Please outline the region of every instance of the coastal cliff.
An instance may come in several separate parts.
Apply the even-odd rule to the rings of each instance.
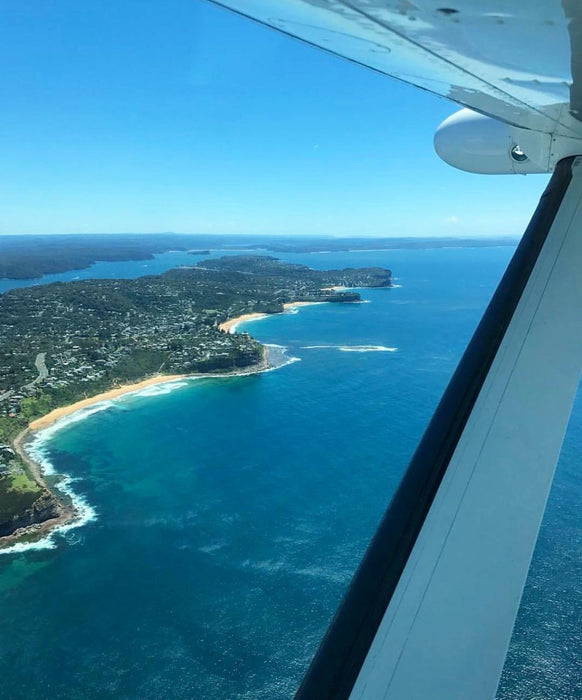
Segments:
[[[26,530],[30,534],[32,526],[43,524],[49,521],[61,518],[65,511],[65,506],[46,488],[41,488],[39,493],[31,501],[29,497],[16,494],[13,489],[7,489],[2,492],[7,502],[4,508],[0,508],[0,538],[5,538],[11,535],[26,534],[18,531]]]
[[[225,357],[209,358],[202,371],[191,375],[158,375],[134,384],[118,387],[59,409],[35,420],[11,441],[12,448],[0,444],[0,457],[8,452],[11,458],[8,464],[3,463],[0,475],[0,550],[25,538],[35,539],[76,518],[78,514],[75,509],[58,489],[51,490],[45,482],[39,466],[26,451],[26,443],[33,431],[44,428],[63,417],[101,401],[109,400],[154,384],[181,379],[191,376],[236,376],[261,372],[270,367],[267,348],[259,344],[261,350],[258,358],[254,353],[242,354],[233,361]]]
[[[300,265],[284,263],[270,256],[228,256],[169,271],[163,275],[127,280],[93,280],[54,284],[10,291],[0,296],[0,542],[27,528],[74,517],[73,510],[48,489],[39,470],[18,442],[28,425],[66,405],[76,406],[127,386],[149,377],[162,382],[165,376],[219,375],[258,372],[268,368],[264,347],[247,333],[228,333],[224,327],[228,320],[250,314],[279,314],[292,303],[348,303],[362,300],[353,287],[391,287],[391,270],[370,268],[319,271]]]

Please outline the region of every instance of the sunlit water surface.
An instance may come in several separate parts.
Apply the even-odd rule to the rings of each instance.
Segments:
[[[361,290],[366,304],[313,306],[245,326],[261,341],[286,346],[288,357],[300,359],[274,371],[251,377],[197,380],[153,389],[107,405],[89,417],[59,429],[40,448],[56,470],[74,476],[73,488],[97,514],[94,520],[53,540],[52,548],[0,556],[0,673],[2,698],[265,698],[291,698],[430,416],[512,252],[508,247],[284,256],[320,268],[381,264],[393,268],[399,287],[389,290]],[[582,698],[579,661],[582,656],[582,519],[581,514],[582,408],[575,409],[535,555],[499,695],[503,699]],[[143,262],[123,264],[126,277],[143,275]]]

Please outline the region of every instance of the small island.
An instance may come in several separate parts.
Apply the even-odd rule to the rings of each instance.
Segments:
[[[227,321],[255,315],[282,313],[289,305],[305,303],[345,303],[361,301],[357,287],[392,287],[390,269],[369,268],[317,271],[302,265],[284,263],[271,256],[245,255],[206,260],[159,275],[129,280],[102,279],[62,283],[12,290],[0,296],[0,547],[23,538],[36,537],[76,516],[71,504],[46,479],[24,449],[31,430],[41,429],[61,415],[62,407],[73,405],[74,410],[101,399],[107,391],[116,396],[149,384],[195,375],[223,375],[260,372],[269,366],[267,350],[247,333],[231,333]]]

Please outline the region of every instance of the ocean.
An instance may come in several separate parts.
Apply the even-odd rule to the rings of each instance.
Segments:
[[[279,369],[254,376],[198,379],[153,387],[76,416],[36,441],[36,452],[55,472],[70,475],[69,486],[85,506],[86,524],[54,537],[42,547],[0,556],[0,695],[5,700],[59,698],[235,698],[275,700],[292,696],[448,380],[513,252],[509,247],[283,255],[284,259],[320,268],[379,265],[394,269],[396,289],[361,290],[365,304],[315,305],[240,326],[287,358]],[[540,535],[498,696],[499,700],[582,699],[582,478],[582,401],[577,400]],[[140,263],[106,263],[109,275],[124,267],[125,276],[138,276]]]

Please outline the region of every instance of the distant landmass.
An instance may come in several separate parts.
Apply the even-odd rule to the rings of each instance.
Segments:
[[[0,279],[34,279],[46,275],[87,268],[98,261],[123,261],[152,259],[153,255],[175,250],[190,252],[194,255],[207,255],[212,250],[236,250],[308,253],[332,251],[406,249],[450,247],[484,247],[516,244],[516,239],[503,237],[485,239],[469,238],[399,238],[283,236],[262,236],[183,234],[164,233],[160,234],[97,234],[0,236]]]
[[[515,238],[504,237],[496,238],[414,238],[410,237],[390,238],[377,238],[363,237],[329,238],[278,237],[272,239],[267,243],[254,243],[236,246],[240,249],[247,249],[252,250],[263,249],[278,253],[348,252],[400,249],[417,249],[459,247],[473,247],[514,246],[519,241]]]
[[[11,290],[0,296],[0,538],[39,523],[70,517],[71,513],[48,488],[36,466],[28,460],[21,447],[29,423],[57,408],[146,377],[222,373],[263,369],[267,362],[263,346],[247,334],[226,333],[220,326],[229,319],[252,313],[280,313],[289,302],[327,302],[340,303],[360,301],[360,294],[345,287],[391,287],[391,271],[383,268],[369,268],[317,271],[302,265],[283,263],[271,256],[243,255],[209,259],[192,266],[173,269],[161,275],[128,280],[87,280]]]

